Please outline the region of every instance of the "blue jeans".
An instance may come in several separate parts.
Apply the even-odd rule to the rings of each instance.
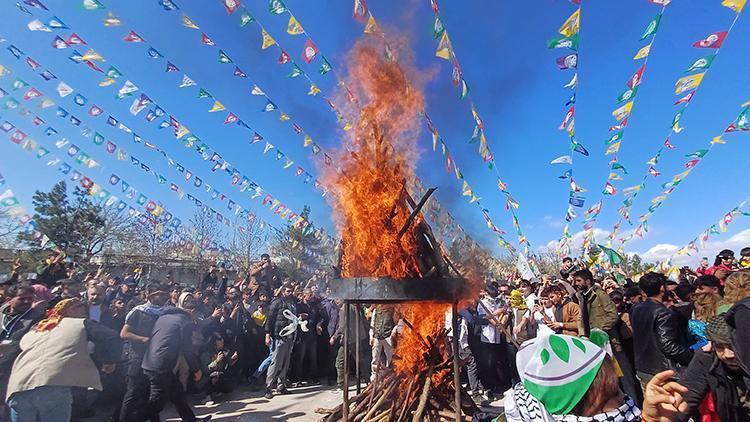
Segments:
[[[266,372],[271,364],[275,341],[272,341],[269,348],[269,353],[267,357],[262,361],[255,372],[253,376],[257,379],[261,378],[262,374]]]
[[[69,422],[71,418],[72,400],[71,388],[60,386],[43,386],[32,390],[13,393],[9,398],[7,403],[11,411],[11,422]]]

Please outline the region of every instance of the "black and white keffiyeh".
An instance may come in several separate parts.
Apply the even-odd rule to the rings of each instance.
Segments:
[[[632,399],[626,396],[623,404],[614,410],[589,417],[570,415],[553,415],[546,410],[542,403],[536,399],[519,383],[506,393],[504,405],[505,411],[505,417],[507,422],[630,422],[640,421],[641,412]]]

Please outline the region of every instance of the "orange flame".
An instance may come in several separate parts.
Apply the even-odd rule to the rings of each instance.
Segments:
[[[388,61],[377,47],[362,40],[355,45],[349,65],[349,90],[362,106],[345,151],[339,153],[337,159],[340,168],[335,171],[330,167],[325,170],[324,179],[333,192],[330,199],[342,244],[341,277],[390,277],[398,279],[423,276],[416,261],[418,252],[416,227],[420,221],[419,216],[399,240],[397,234],[408,218],[411,211],[401,196],[406,181],[413,177],[418,156],[416,143],[420,128],[418,115],[424,108],[423,93],[412,85],[405,70],[398,62]],[[435,303],[413,303],[400,305],[397,310],[409,320],[424,340],[444,327],[444,315],[448,305]],[[405,328],[397,343],[395,364],[396,371],[414,373],[424,369],[425,361],[422,357],[425,348],[416,333],[409,328]]]

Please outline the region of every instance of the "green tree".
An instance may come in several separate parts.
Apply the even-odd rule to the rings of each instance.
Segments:
[[[85,261],[103,250],[111,238],[107,232],[107,220],[102,208],[92,202],[84,189],[76,187],[71,195],[69,195],[66,183],[62,181],[54,185],[49,192],[36,191],[32,199],[35,212],[33,218],[37,224],[39,231],[48,236],[52,242],[69,255],[80,257]],[[19,239],[33,248],[38,247],[38,241],[26,233],[19,233]]]
[[[310,278],[318,270],[328,271],[332,262],[333,248],[325,245],[315,227],[311,223],[304,227],[296,227],[290,224],[281,229],[275,229],[274,238],[272,242],[272,250],[275,257],[279,260],[278,265],[281,270],[294,279],[303,282]],[[310,206],[305,206],[301,215],[307,220],[310,212]]]

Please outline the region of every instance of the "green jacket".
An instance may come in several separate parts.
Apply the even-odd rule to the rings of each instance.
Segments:
[[[591,297],[588,302],[588,308],[589,324],[591,329],[598,328],[605,332],[609,335],[613,348],[618,351],[620,350],[619,338],[617,330],[617,325],[619,318],[616,306],[607,293],[597,285],[593,285]],[[582,307],[583,301],[583,297],[581,292],[577,292],[576,297],[578,302]],[[585,332],[583,318],[579,326],[579,332],[582,336]],[[583,309],[580,314],[583,316]]]

